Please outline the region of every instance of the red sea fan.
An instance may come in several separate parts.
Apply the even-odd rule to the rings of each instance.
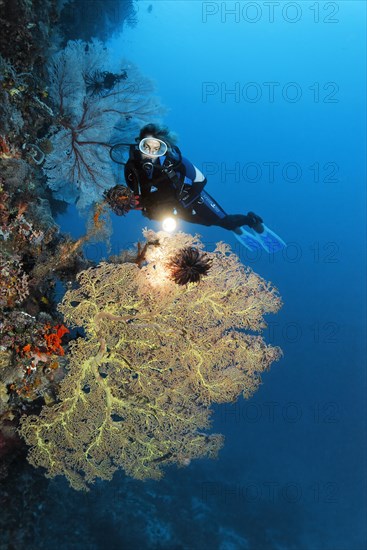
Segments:
[[[55,53],[48,64],[49,100],[55,114],[55,130],[50,138],[51,151],[47,154],[42,168],[47,176],[47,185],[52,189],[54,197],[76,205],[78,209],[82,210],[101,200],[104,191],[110,187],[112,182],[116,182],[116,175],[110,156],[110,148],[111,142],[129,143],[135,134],[137,126],[158,117],[162,112],[157,99],[152,96],[153,88],[152,82],[140,74],[137,68],[124,60],[120,60],[120,68],[109,58],[108,51],[103,43],[95,39],[87,43],[79,40],[68,42],[66,48]]]

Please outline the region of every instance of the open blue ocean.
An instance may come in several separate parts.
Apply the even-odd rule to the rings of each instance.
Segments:
[[[206,189],[229,214],[255,213],[288,244],[280,253],[252,252],[240,245],[232,231],[179,221],[178,229],[191,234],[198,233],[207,250],[213,250],[216,242],[227,242],[243,263],[277,288],[284,304],[278,313],[266,315],[267,328],[261,334],[267,343],[281,348],[283,355],[262,377],[262,385],[250,399],[214,405],[210,432],[223,434],[226,440],[216,459],[196,459],[184,467],[168,466],[162,479],[139,481],[118,471],[111,481],[97,480],[88,493],[73,490],[64,478],[44,479],[41,470],[27,469],[28,476],[39,476],[34,488],[41,496],[38,504],[32,499],[34,537],[28,546],[33,549],[86,550],[365,550],[366,546],[366,103],[366,3],[361,0],[275,2],[257,1],[137,0],[133,14],[119,27],[116,23],[104,40],[112,66],[136,66],[140,73],[154,82],[154,95],[165,109],[159,119],[178,136],[179,150],[208,178]],[[144,227],[159,231],[161,222],[145,219],[139,210],[122,217],[111,213],[112,227],[109,251],[103,243],[90,243],[83,248],[88,259],[97,263],[141,240]],[[86,217],[71,204],[55,217],[61,231],[79,239],[86,231]],[[118,183],[124,184],[123,169],[113,166]],[[6,541],[1,548],[23,549]],[[121,9],[116,1],[116,21]]]

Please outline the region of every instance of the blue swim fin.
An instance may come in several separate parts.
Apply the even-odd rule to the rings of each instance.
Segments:
[[[243,226],[232,232],[240,243],[251,251],[256,251],[263,248],[267,253],[271,254],[279,251],[286,247],[286,243],[274,232],[264,225],[264,230],[262,233],[258,233],[248,226]]]

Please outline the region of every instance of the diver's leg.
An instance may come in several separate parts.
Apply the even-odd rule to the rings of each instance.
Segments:
[[[198,199],[191,205],[189,210],[193,210],[195,214],[191,216],[191,219],[186,221],[192,221],[201,224],[210,226],[213,225],[219,226],[229,230],[233,230],[244,225],[248,225],[251,224],[251,218],[247,215],[238,214],[232,215],[228,215],[218,203],[205,191],[203,191]]]

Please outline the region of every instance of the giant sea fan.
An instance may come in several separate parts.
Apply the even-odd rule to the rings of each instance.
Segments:
[[[188,465],[192,459],[215,456],[223,442],[222,435],[209,432],[212,404],[234,402],[241,394],[250,397],[261,383],[261,374],[282,354],[278,348],[267,345],[259,333],[265,326],[264,315],[278,310],[282,303],[276,289],[249,269],[244,267],[226,245],[219,242],[214,252],[201,252],[203,246],[197,238],[181,233],[169,235],[162,232],[144,231],[144,237],[155,246],[146,246],[144,266],[128,261],[114,264],[102,263],[78,274],[78,287],[67,292],[59,308],[68,327],[81,327],[85,336],[69,344],[67,373],[60,386],[58,405],[43,408],[39,416],[31,415],[23,419],[21,432],[30,448],[28,459],[34,465],[46,468],[48,476],[65,475],[74,488],[86,490],[97,478],[110,479],[118,468],[123,468],[127,474],[137,479],[160,478],[164,467],[171,464]],[[166,261],[173,257],[182,256],[182,250],[199,250],[199,256],[206,254],[211,267],[198,284],[175,284]]]
[[[109,153],[111,143],[131,141],[136,134],[138,126],[155,118],[162,112],[157,100],[151,97],[153,89],[151,82],[140,74],[136,67],[123,61],[116,71],[108,59],[107,51],[101,42],[95,40],[90,43],[79,41],[69,42],[66,48],[55,55],[49,65],[50,88],[50,97],[57,115],[56,131],[51,138],[53,150],[46,158],[44,166],[48,179],[48,185],[54,192],[55,197],[71,203],[77,201],[77,206],[82,209],[101,199],[105,190],[116,185],[114,169]],[[96,76],[104,74],[112,75],[101,93],[93,93],[91,82]]]

